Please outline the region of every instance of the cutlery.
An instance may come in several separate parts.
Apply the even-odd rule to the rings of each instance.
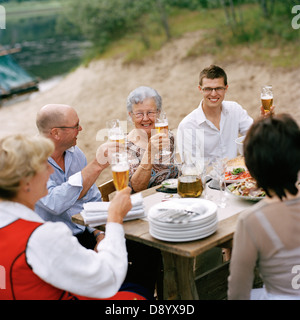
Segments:
[[[155,218],[159,221],[163,222],[180,223],[185,223],[189,222],[192,218],[196,216],[203,215],[206,211],[201,208],[201,211],[196,211],[197,208],[193,208],[193,210],[189,209],[190,208],[184,209],[177,209],[161,208],[157,210],[161,213]]]

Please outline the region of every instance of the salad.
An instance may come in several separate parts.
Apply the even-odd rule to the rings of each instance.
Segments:
[[[266,193],[265,192],[262,188],[258,188],[256,182],[253,178],[249,178],[242,182],[240,182],[234,183],[228,186],[227,188],[232,194],[240,196],[255,198],[260,198],[265,197]]]

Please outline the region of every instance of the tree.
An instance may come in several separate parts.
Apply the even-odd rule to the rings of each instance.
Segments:
[[[60,21],[60,29],[74,28],[75,32],[79,32],[92,41],[99,51],[104,51],[107,45],[111,42],[124,36],[130,32],[139,33],[141,36],[141,40],[147,48],[151,45],[147,33],[147,18],[151,16],[159,22],[165,32],[167,40],[171,39],[170,27],[169,29],[167,7],[170,0],[84,0],[71,0],[68,5],[68,9],[66,13]]]
[[[237,31],[237,29],[242,31],[243,33],[244,31],[244,24],[242,12],[239,6],[238,7],[238,16],[236,13],[235,6],[233,0],[220,0],[222,6],[223,6],[225,14],[227,24],[230,28],[233,34],[235,35]],[[235,1],[238,2],[238,1],[239,0]]]
[[[265,18],[269,18],[273,13],[275,4],[275,0],[258,0],[260,4],[263,14],[263,15]]]

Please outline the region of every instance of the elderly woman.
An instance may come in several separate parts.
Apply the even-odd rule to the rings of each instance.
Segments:
[[[174,137],[169,130],[168,134],[155,132],[155,124],[156,118],[162,110],[162,99],[155,89],[145,86],[141,86],[132,91],[127,98],[127,109],[129,116],[133,123],[135,128],[129,133],[127,138],[128,142],[127,146],[130,162],[130,182],[132,189],[136,192],[161,184],[165,180],[171,178],[175,178],[179,175],[177,168],[174,164],[175,155],[174,148]],[[171,153],[167,158],[165,163],[161,156],[158,160],[159,148],[168,148]]]
[[[127,269],[127,255],[123,228],[122,223],[124,217],[131,208],[130,193],[130,188],[125,189],[117,194],[109,208],[105,237],[97,246],[96,250],[89,250],[80,245],[66,224],[59,222],[45,222],[33,211],[36,203],[39,199],[47,194],[47,182],[53,169],[47,160],[54,150],[53,142],[43,137],[29,137],[21,135],[13,135],[0,140],[0,262],[5,271],[5,290],[0,290],[0,300],[17,299],[41,299],[45,300],[101,298],[123,299],[143,299],[143,297],[132,292],[118,291],[124,280]]]
[[[300,239],[300,206],[299,183],[300,159],[300,134],[299,125],[288,115],[282,113],[272,117],[261,119],[254,123],[248,132],[244,144],[245,162],[252,176],[256,179],[258,186],[264,188],[268,197],[240,215],[233,243],[233,250],[230,268],[228,299],[300,299],[299,283]],[[254,275],[254,269],[257,264],[265,289],[252,289]]]

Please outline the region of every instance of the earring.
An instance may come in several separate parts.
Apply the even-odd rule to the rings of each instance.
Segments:
[[[30,188],[28,187],[26,190],[26,192],[30,192]]]

